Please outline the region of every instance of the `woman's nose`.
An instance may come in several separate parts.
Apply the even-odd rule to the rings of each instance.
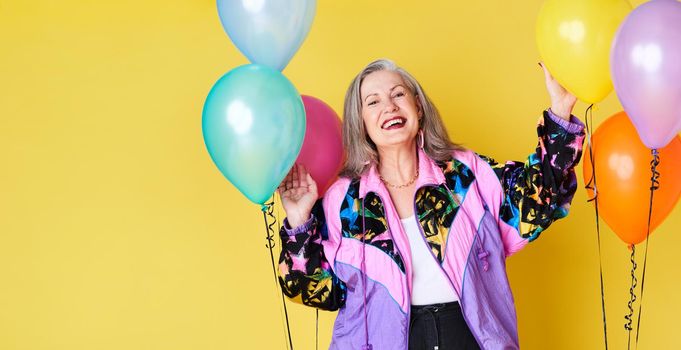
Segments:
[[[398,110],[398,106],[391,100],[388,100],[385,107],[385,111],[389,113],[392,112],[394,112]]]

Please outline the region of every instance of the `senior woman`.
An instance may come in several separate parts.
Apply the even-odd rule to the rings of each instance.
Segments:
[[[438,112],[418,82],[408,73],[387,59],[369,63],[354,79],[346,94],[342,137],[347,157],[339,178],[319,201],[316,184],[303,167],[296,165],[278,188],[287,217],[281,230],[280,285],[288,297],[303,304],[326,310],[338,310],[330,349],[515,349],[519,348],[514,304],[505,269],[505,259],[536,238],[555,220],[566,216],[576,188],[574,168],[579,161],[584,137],[583,124],[570,113],[577,99],[558,84],[544,68],[545,78],[552,105],[540,118],[538,128],[539,144],[525,162],[498,163],[451,142]]]

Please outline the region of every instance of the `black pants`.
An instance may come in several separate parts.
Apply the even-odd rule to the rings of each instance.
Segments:
[[[427,305],[425,306],[412,306],[411,312],[409,346],[409,350],[475,350],[480,349],[475,339],[467,325],[464,319],[460,306],[458,302],[451,302],[451,303]]]

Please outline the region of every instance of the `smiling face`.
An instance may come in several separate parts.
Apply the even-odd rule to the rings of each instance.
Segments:
[[[406,145],[414,141],[419,129],[419,122],[422,112],[419,101],[411,90],[407,86],[399,73],[388,70],[380,70],[367,75],[364,79],[360,88],[361,106],[361,113],[364,125],[370,138],[378,148]]]

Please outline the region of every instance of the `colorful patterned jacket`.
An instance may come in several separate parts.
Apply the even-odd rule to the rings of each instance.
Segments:
[[[539,140],[536,150],[525,162],[509,162],[502,164],[469,151],[457,151],[449,162],[435,162],[419,149],[419,176],[416,183],[414,211],[425,240],[458,295],[466,322],[482,349],[515,349],[519,348],[514,303],[506,272],[505,259],[536,238],[555,220],[566,216],[577,186],[574,166],[579,162],[584,136],[582,123],[573,116],[569,123],[545,111],[537,128]],[[335,321],[330,349],[407,349],[409,336],[410,294],[412,279],[410,245],[388,191],[380,179],[374,166],[358,179],[339,178],[314,207],[310,221],[292,230],[285,221],[281,230],[280,283],[285,294],[296,302],[326,310],[340,310]]]

